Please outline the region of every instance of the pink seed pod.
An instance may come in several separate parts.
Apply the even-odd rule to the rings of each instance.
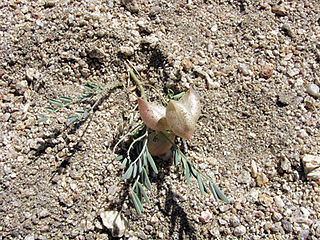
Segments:
[[[196,123],[200,115],[201,108],[200,105],[200,99],[191,87],[189,90],[179,101],[171,100],[168,105],[166,109],[166,116],[167,122],[170,128],[176,135],[189,140],[194,132]]]
[[[158,105],[154,103],[150,103],[146,101],[141,98],[138,98],[138,106],[141,117],[144,123],[150,128],[157,131],[163,131],[169,129],[165,115],[166,112],[165,107]]]
[[[161,132],[163,133],[157,132],[152,132],[148,137],[148,141],[147,145],[149,153],[153,156],[159,156],[169,151],[172,146],[172,145],[168,139],[162,134],[166,134],[169,139],[173,142],[175,138],[175,136],[173,133],[169,132]]]

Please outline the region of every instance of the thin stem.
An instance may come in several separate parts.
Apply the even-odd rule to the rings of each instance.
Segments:
[[[142,99],[146,101],[147,101],[147,100],[143,86],[143,84],[138,78],[135,73],[134,73],[132,64],[128,61],[128,64],[125,63],[126,67],[128,70],[130,77],[134,80],[136,85],[140,92],[141,96]],[[130,64],[130,68],[129,66]]]
[[[127,155],[130,163],[130,152],[136,142],[140,141],[142,139],[147,136],[148,132],[147,129],[144,134],[136,139],[133,139],[135,140],[131,143],[127,152]]]

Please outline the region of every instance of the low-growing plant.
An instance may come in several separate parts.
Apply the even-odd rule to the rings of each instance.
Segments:
[[[191,184],[191,176],[197,180],[198,186],[202,195],[211,191],[216,200],[221,200],[229,204],[228,200],[211,178],[203,173],[189,160],[176,143],[176,138],[180,137],[185,141],[184,139],[189,140],[194,132],[201,112],[200,99],[194,89],[190,88],[186,93],[180,93],[175,95],[172,90],[168,89],[168,101],[165,101],[163,105],[147,101],[144,88],[144,84],[140,81],[132,67],[127,66],[129,75],[140,92],[141,96],[137,98],[139,112],[143,122],[139,124],[131,131],[120,139],[114,147],[113,152],[117,151],[119,144],[129,138],[129,145],[125,153],[118,155],[115,159],[122,162],[120,168],[124,170],[121,180],[132,182],[129,192],[136,211],[139,215],[144,211],[143,202],[151,203],[147,193],[152,187],[150,179],[151,173],[158,174],[157,162],[154,158],[165,154],[171,150],[174,165],[181,171],[181,177],[186,179],[187,184]],[[86,120],[88,117],[111,89],[122,86],[120,82],[108,87],[89,82],[85,82],[84,92],[78,99],[74,99],[63,96],[58,99],[49,99],[50,106],[45,107],[49,114],[42,114],[38,122],[45,122],[50,116],[50,114],[54,114],[64,108],[68,108],[71,104],[84,103],[90,101],[96,96],[101,96],[92,104],[87,105],[67,118],[66,123],[67,126]]]

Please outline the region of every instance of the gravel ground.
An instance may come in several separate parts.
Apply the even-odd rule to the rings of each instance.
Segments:
[[[320,66],[320,3],[316,0],[293,1],[207,0],[125,0],[121,1],[107,0],[78,1],[72,0],[1,0],[0,5],[0,126],[1,130],[0,153],[0,236],[5,239],[113,239],[111,231],[106,228],[101,214],[110,210],[119,211],[128,222],[123,239],[320,239],[320,174],[312,179],[303,165],[306,153],[320,159],[320,101]],[[171,87],[177,92],[187,90],[192,84],[201,96],[202,111],[196,132],[188,144],[188,156],[200,169],[213,178],[232,203],[216,202],[209,194],[201,196],[195,180],[188,186],[168,162],[161,163],[160,174],[152,178],[153,191],[149,192],[151,203],[145,205],[145,212],[138,216],[126,195],[128,186],[119,180],[122,174],[112,152],[113,145],[139,118],[136,108],[136,96],[122,88],[113,89],[95,112],[92,122],[80,125],[76,130],[65,129],[65,120],[72,110],[59,113],[47,122],[38,124],[39,114],[43,113],[49,98],[62,95],[75,97],[81,94],[83,84],[88,80],[109,85],[117,81],[126,81],[125,60],[129,60],[140,73],[144,82],[153,85],[162,92]],[[155,99],[149,90],[149,99]]]

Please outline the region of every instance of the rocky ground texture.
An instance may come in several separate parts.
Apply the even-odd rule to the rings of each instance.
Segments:
[[[320,3],[316,0],[289,1],[255,0],[94,0],[90,1],[62,0],[1,0],[0,5],[0,194],[0,235],[2,239],[113,239],[117,237],[126,239],[320,239],[320,197],[319,192],[320,140]],[[154,86],[164,95],[169,87],[176,92],[185,91],[192,85],[201,97],[202,111],[196,132],[188,144],[188,157],[199,168],[214,179],[231,203],[216,202],[210,194],[202,196],[194,179],[189,186],[169,162],[162,161],[159,175],[152,177],[153,190],[149,192],[151,204],[145,204],[145,212],[138,216],[127,195],[128,185],[120,180],[122,173],[112,151],[115,144],[139,119],[135,93],[127,91],[134,85],[128,81],[125,63],[128,59],[137,70],[143,82]],[[117,81],[125,82],[128,89],[121,87],[112,90],[95,112],[91,122],[87,122],[72,130],[65,128],[65,119],[75,109],[59,112],[45,123],[36,123],[48,102],[48,98],[56,98],[61,95],[72,97],[80,96],[86,81],[111,85]],[[119,211],[126,224],[120,221],[116,228],[108,222]],[[147,88],[150,99],[156,99],[153,89]]]

